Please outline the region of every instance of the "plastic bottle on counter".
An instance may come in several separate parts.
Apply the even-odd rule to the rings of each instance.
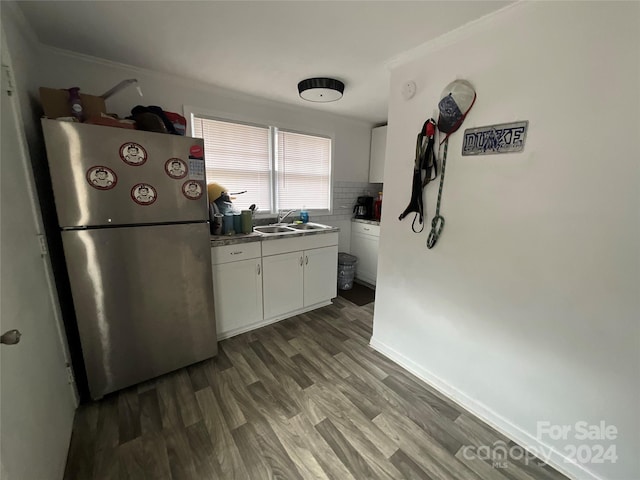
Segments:
[[[300,220],[304,223],[308,223],[309,221],[309,216],[308,211],[307,211],[305,206],[303,206],[300,212]]]
[[[382,203],[383,192],[378,192],[378,198],[375,200],[374,205],[374,219],[378,221],[381,219]]]
[[[84,122],[84,115],[82,103],[79,92],[81,88],[77,87],[73,87],[68,89],[69,95],[69,102],[71,109],[72,115],[80,122]]]
[[[223,234],[228,235],[232,235],[235,233],[234,228],[234,217],[232,212],[227,212],[224,214],[223,233]]]
[[[235,234],[239,234],[242,233],[242,227],[241,212],[237,210],[233,212],[233,226]]]

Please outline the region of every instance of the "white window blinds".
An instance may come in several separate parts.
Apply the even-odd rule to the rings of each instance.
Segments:
[[[194,136],[204,139],[205,149],[206,177],[208,183],[215,182],[227,188],[229,192],[240,192],[246,189],[247,193],[237,196],[233,202],[236,207],[245,209],[255,202],[259,210],[271,210],[271,164],[269,148],[269,128],[200,118],[195,117],[194,122]]]
[[[305,208],[311,210],[329,210],[331,198],[331,164],[332,140],[328,138],[283,130],[274,127],[250,125],[206,118],[193,117],[193,135],[204,139],[207,182],[218,182],[232,193],[247,190],[245,194],[236,197],[233,204],[242,210],[255,202],[260,211],[274,213],[278,210]]]
[[[279,130],[277,134],[277,209],[299,209],[304,206],[308,209],[328,210],[330,206],[331,140],[332,139]]]

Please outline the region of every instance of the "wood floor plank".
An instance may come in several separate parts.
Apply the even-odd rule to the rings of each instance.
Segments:
[[[274,432],[269,422],[257,422],[255,426],[258,436],[258,442],[263,456],[267,461],[273,474],[273,478],[277,478],[285,480],[303,480],[303,478],[278,437]]]
[[[186,428],[187,437],[191,448],[194,464],[196,474],[195,478],[204,479],[220,478],[222,474],[221,468],[216,458],[210,436],[206,426],[202,420]]]
[[[470,456],[464,454],[462,448],[455,456],[460,461],[481,478],[487,480],[511,480],[513,477],[503,475],[503,471],[508,469],[499,468],[479,458],[467,458]]]
[[[313,400],[320,407],[335,426],[343,431],[348,438],[358,446],[361,454],[369,453],[373,457],[387,460],[399,447],[372,422],[363,415],[341,392],[328,388],[323,385],[315,385],[306,391],[313,395]]]
[[[145,480],[145,460],[141,437],[137,437],[134,439],[121,445],[118,453],[120,457],[121,467],[120,471],[123,479],[130,480]]]
[[[327,374],[322,372],[323,369],[320,363],[313,362],[313,364],[302,355],[299,353],[291,357],[292,360],[301,371],[309,378],[315,383],[326,381],[326,380],[332,376]]]
[[[327,418],[315,426],[316,429],[340,460],[356,479],[367,478],[378,478],[369,465],[358,452],[345,438],[341,433],[331,422],[332,421]]]
[[[286,374],[297,383],[303,389],[313,384],[313,381],[308,378],[278,347],[274,344],[267,343],[269,349],[260,341],[250,342],[250,346],[268,369],[270,370],[274,377],[279,379]]]
[[[202,415],[196,400],[192,384],[186,369],[181,369],[174,373],[174,382],[176,393],[176,399],[181,418],[184,426],[187,427],[196,423],[202,419]]]
[[[295,409],[291,408],[286,404],[284,404],[275,398],[267,389],[262,382],[257,382],[247,387],[247,388],[255,404],[265,407],[264,417],[272,416],[279,416],[285,419],[291,418],[300,412]],[[256,421],[255,417],[252,421]]]
[[[142,464],[144,465],[145,479],[150,480],[162,480],[171,478],[171,472],[165,439],[162,432],[152,432],[154,433],[144,434],[140,439],[142,443]]]
[[[247,422],[245,417],[238,403],[237,399],[230,390],[230,386],[228,381],[229,373],[232,369],[235,373],[235,366],[222,372],[216,371],[211,365],[206,371],[206,375],[211,389],[215,396],[228,426],[232,430]]]
[[[237,446],[230,432],[215,396],[209,387],[196,392],[196,398],[203,413],[203,421],[211,439],[212,447],[219,465],[222,473],[221,478],[237,479],[250,478]]]
[[[378,404],[369,397],[365,395],[354,386],[359,381],[353,377],[355,376],[350,376],[341,383],[337,384],[336,385],[343,395],[367,417],[370,421],[382,412],[383,406]]]
[[[77,472],[73,472],[72,476],[68,477],[65,474],[65,480],[68,478],[70,479],[77,480],[87,478],[93,478],[93,480],[121,480],[124,476],[120,469],[119,448],[117,447],[106,447],[96,451],[94,460],[93,477],[85,477],[84,475]]]
[[[347,378],[350,374],[338,361],[311,338],[305,337],[298,337],[290,341],[290,342],[310,363],[323,372],[325,377],[329,376],[337,378]]]
[[[99,405],[94,402],[85,406],[80,407],[74,419],[73,427],[73,431],[70,443],[68,459],[65,470],[64,479],[73,479],[77,477],[90,478],[93,476],[94,463],[94,452],[96,449],[96,432],[98,428]]]
[[[119,444],[123,444],[139,437],[141,433],[139,399],[136,388],[130,388],[120,392],[118,399],[119,440]]]
[[[190,480],[196,478],[196,473],[193,455],[190,447],[185,428],[182,424],[177,426],[163,431],[167,454],[168,457],[172,480]]]
[[[208,365],[212,364],[212,360],[206,360],[206,361],[195,364],[187,367],[187,371],[189,375],[194,392],[196,392],[209,386],[209,383],[206,376],[205,371]]]
[[[306,435],[300,424],[303,412],[286,422],[282,422],[272,417],[268,419],[270,425],[288,455],[304,479],[328,480],[328,477],[315,457],[313,453],[314,445],[307,441]]]
[[[272,470],[265,457],[259,454],[260,448],[258,441],[258,436],[253,424],[247,423],[232,431],[233,438],[240,451],[248,473],[247,478],[258,480],[269,480],[274,478]]]
[[[157,392],[155,388],[153,389],[147,390],[138,395],[139,399],[140,421],[142,434],[156,433],[162,431],[162,420]]]
[[[469,480],[478,480],[479,477],[468,468],[436,441],[427,434],[409,419],[393,412],[385,412],[376,417],[373,421],[378,427],[397,443],[400,448],[434,479],[445,480],[456,480],[462,478]]]
[[[499,443],[509,449],[509,440],[498,432],[481,422],[476,421],[472,416],[465,412],[458,417],[455,422],[465,435],[467,440],[467,445],[473,445],[477,447],[492,447]],[[531,475],[521,468],[517,463],[510,459],[506,459],[506,469],[501,469],[504,476],[511,480],[530,480],[533,478],[545,478],[534,474]],[[483,461],[488,464],[492,463],[489,458]],[[457,457],[460,458],[462,452],[458,452]],[[482,468],[481,465],[476,468]]]
[[[399,448],[389,459],[392,464],[402,473],[405,479],[410,480],[431,480],[433,479],[408,456]]]
[[[159,378],[156,389],[162,424],[164,429],[170,429],[177,428],[183,425],[178,408],[177,401],[173,384],[173,378],[171,374]]]
[[[369,346],[373,315],[373,304],[361,307],[339,297],[334,304],[219,342],[219,356],[113,394],[77,411],[64,479],[72,480],[182,480],[236,480],[284,479],[353,480],[369,479],[486,480],[567,480],[547,465],[511,460],[505,467],[480,458],[465,458],[463,445],[484,446],[500,440],[510,447],[516,445],[447,398]]]
[[[224,350],[232,365],[238,372],[246,385],[253,383],[259,380],[259,379],[255,373],[251,368],[242,354],[240,349],[237,349],[232,342],[226,340],[220,343],[220,350]]]
[[[328,444],[305,416],[301,414],[291,419],[290,421],[298,431],[302,432],[307,444],[313,453],[314,457],[330,480],[356,480]]]
[[[388,377],[385,382],[388,387],[392,383],[397,385],[413,397],[422,401],[444,416],[454,421],[463,412],[459,407],[449,400],[446,400],[435,394],[422,383],[411,378],[407,375],[399,375],[395,374]]]
[[[292,347],[286,339],[281,335],[279,331],[275,328],[276,324],[273,324],[268,327],[260,329],[256,331],[256,339],[264,343],[271,343],[277,345],[280,350],[288,357],[290,357],[298,353],[296,349]]]
[[[429,405],[417,403],[415,398],[403,389],[396,391],[385,383],[387,379],[380,382],[369,372],[354,362],[349,366],[357,377],[365,383],[359,385],[360,391],[365,392],[370,388],[376,392],[369,392],[369,396],[377,395],[384,400],[379,400],[380,405],[385,402],[395,410],[400,412],[418,425],[439,442],[453,455],[463,443],[464,437],[457,427],[452,421],[437,414]]]

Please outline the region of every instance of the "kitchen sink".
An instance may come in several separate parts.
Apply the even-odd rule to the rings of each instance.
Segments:
[[[253,229],[260,233],[266,234],[285,233],[292,233],[296,231],[291,228],[283,226],[258,226]]]
[[[304,224],[293,224],[289,225],[289,229],[290,228],[298,230],[319,230],[328,228],[328,227],[320,225],[307,223],[306,224],[302,223]]]

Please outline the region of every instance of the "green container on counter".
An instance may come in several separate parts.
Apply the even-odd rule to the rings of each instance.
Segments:
[[[247,234],[252,233],[253,229],[253,218],[251,210],[241,210],[241,226],[243,234]]]

